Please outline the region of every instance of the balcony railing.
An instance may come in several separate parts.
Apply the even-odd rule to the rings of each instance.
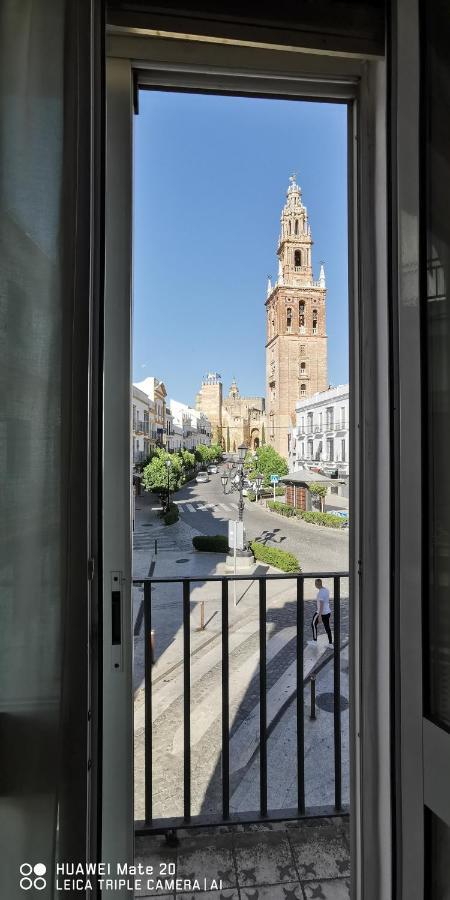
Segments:
[[[333,680],[334,805],[320,808],[320,815],[332,815],[348,811],[342,802],[341,717],[341,580],[348,578],[348,572],[312,573],[303,574],[270,574],[218,575],[206,577],[164,577],[134,579],[133,584],[144,588],[143,611],[145,659],[144,740],[144,783],[145,805],[144,821],[135,822],[136,834],[166,833],[176,828],[274,820],[280,821],[318,815],[317,807],[307,808],[305,801],[305,723],[304,688],[315,674],[314,668],[304,677],[304,620],[305,582],[319,578],[333,580],[333,595],[332,599],[334,643]],[[154,818],[152,694],[152,615],[153,587],[165,584],[182,586],[182,604],[183,734],[183,816],[172,816],[169,809],[165,818]],[[191,792],[192,769],[191,762],[191,585],[217,582],[221,589],[221,713],[222,717],[220,778],[221,814],[192,815]],[[256,583],[258,587],[257,607],[259,643],[259,809],[241,813],[230,812],[230,658],[229,635],[229,586],[232,581]],[[267,744],[269,735],[267,696],[268,692],[267,615],[267,581],[281,582],[288,581],[295,583],[295,705],[296,751],[292,761],[297,773],[296,805],[292,808],[272,810],[268,808],[268,771]]]

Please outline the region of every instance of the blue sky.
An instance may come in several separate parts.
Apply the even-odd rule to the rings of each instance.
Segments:
[[[140,381],[152,374],[166,383],[169,396],[192,404],[205,371],[221,372],[226,392],[235,374],[242,394],[265,395],[265,300],[268,273],[276,279],[279,220],[291,171],[296,171],[312,229],[314,275],[318,278],[320,261],[324,260],[327,280],[327,319],[330,384],[348,382],[348,340],[346,130],[346,109],[344,105],[141,91],[139,115],[134,119],[134,320],[133,381]]]

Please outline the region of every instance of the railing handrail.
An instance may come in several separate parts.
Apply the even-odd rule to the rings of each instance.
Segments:
[[[274,813],[282,819],[281,811],[268,809],[268,771],[267,748],[269,733],[268,725],[267,624],[268,601],[266,585],[268,581],[295,581],[296,630],[296,684],[295,691],[296,717],[297,817],[309,815],[305,802],[304,693],[304,582],[316,578],[333,579],[333,614],[334,618],[333,655],[334,813],[342,813],[341,705],[340,700],[341,629],[341,580],[350,576],[347,572],[322,572],[228,575],[153,577],[146,576],[132,580],[133,585],[144,585],[143,609],[145,650],[144,745],[145,771],[144,789],[145,799],[145,820],[136,828],[136,833],[142,834],[205,823],[205,817],[192,816],[191,801],[191,678],[190,674],[191,640],[191,587],[192,583],[219,582],[222,586],[220,606],[222,611],[221,641],[222,645],[221,701],[222,711],[222,775],[222,822],[238,821],[240,816],[230,815],[230,800],[232,787],[230,781],[230,691],[228,585],[230,581],[258,581],[259,680],[259,806],[258,821],[271,818]],[[183,695],[183,818],[153,819],[153,742],[152,687],[153,639],[152,620],[152,586],[160,583],[177,583],[182,585]],[[323,815],[333,814],[331,810]]]
[[[195,582],[239,581],[282,580],[295,580],[299,579],[303,580],[317,578],[325,579],[340,578],[349,578],[349,571],[327,572],[319,571],[305,573],[301,572],[295,573],[281,573],[227,574],[207,576],[198,575],[151,577],[148,576],[132,579],[132,585],[138,585],[146,582],[155,583],[183,583],[184,581]]]

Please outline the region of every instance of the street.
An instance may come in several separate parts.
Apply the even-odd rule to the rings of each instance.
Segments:
[[[348,531],[315,526],[298,520],[293,521],[271,512],[255,503],[245,500],[244,523],[248,540],[257,539],[292,553],[298,558],[303,571],[348,571]],[[173,500],[178,506],[182,520],[190,526],[203,534],[228,534],[228,520],[237,518],[238,492],[224,494],[221,482],[220,472],[215,475],[210,475],[210,482],[203,484],[198,484],[194,481],[186,485],[174,495]]]

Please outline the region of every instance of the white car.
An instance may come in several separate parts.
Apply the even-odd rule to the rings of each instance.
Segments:
[[[209,477],[207,472],[203,471],[202,471],[197,474],[196,478],[196,482],[198,483],[202,483],[209,482]]]
[[[215,465],[209,465],[207,471],[210,474],[217,474],[218,472],[218,467]]]

